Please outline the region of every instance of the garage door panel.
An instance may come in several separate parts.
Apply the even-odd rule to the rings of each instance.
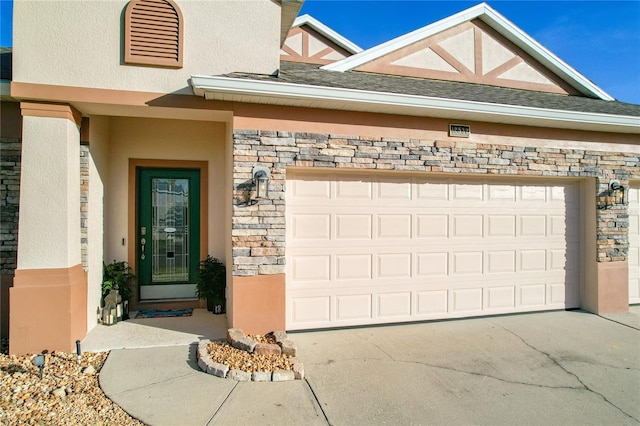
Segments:
[[[417,238],[447,238],[449,235],[449,216],[445,214],[416,214],[416,220]]]
[[[547,303],[553,305],[564,305],[567,298],[566,290],[565,287],[564,282],[559,282],[557,283],[552,283],[548,285],[548,293],[547,291],[548,298]]]
[[[420,291],[416,292],[416,308],[415,312],[418,317],[427,315],[428,316],[436,316],[440,317],[448,312],[448,290],[436,290],[432,291]]]
[[[412,187],[411,183],[404,180],[399,180],[395,181],[384,181],[379,183],[377,194],[379,200],[391,200],[395,202],[402,200],[408,201],[412,199]]]
[[[388,293],[378,294],[377,305],[377,314],[378,318],[386,318],[404,316],[409,317],[411,314],[411,292],[407,291],[406,292]]]
[[[330,321],[330,296],[319,296],[317,297],[297,297],[292,299],[292,321],[299,324],[310,323],[325,323]]]
[[[307,239],[320,239],[329,240],[331,233],[330,229],[331,217],[329,214],[297,214],[292,216],[291,225],[292,239],[298,240]]]
[[[377,232],[376,236],[379,238],[394,238],[407,239],[411,238],[411,230],[412,216],[409,214],[379,214],[377,217]]]
[[[455,184],[455,182],[452,186],[453,190],[452,192],[454,201],[461,200],[473,200],[482,201],[484,197],[484,189],[482,185],[471,183],[467,184],[465,183]]]
[[[335,276],[336,280],[371,279],[373,275],[372,272],[372,255],[368,254],[358,254],[354,255],[336,255],[336,271]]]
[[[328,255],[302,255],[300,256],[291,256],[292,268],[292,277],[293,281],[326,281],[331,279],[331,257]]]
[[[525,184],[520,187],[520,200],[527,202],[543,202],[547,200],[547,190],[546,186],[530,184]]]
[[[547,183],[543,181],[488,180],[478,183],[467,179],[447,178],[429,179],[342,175],[331,174],[329,200],[321,198],[327,194],[327,187],[317,183],[302,191],[303,197],[298,199],[294,190],[296,185],[287,184],[287,328],[295,329],[368,324],[436,318],[451,318],[477,315],[551,309],[577,306],[578,298],[580,239],[579,185],[572,181]],[[315,302],[315,314],[308,318],[293,308],[295,299],[298,307]],[[291,181],[297,182],[298,176],[289,174]],[[318,194],[316,202],[308,194]]]
[[[520,270],[522,271],[531,272],[540,271],[544,272],[546,269],[547,260],[547,255],[546,250],[542,249],[534,249],[530,250],[520,250]]]
[[[473,252],[455,252],[451,254],[452,262],[452,275],[465,274],[482,274],[483,270],[483,251],[475,251]]]
[[[487,220],[487,237],[516,237],[516,215],[498,215],[490,214],[486,216]]]
[[[381,279],[396,278],[407,278],[411,277],[411,260],[412,256],[411,253],[385,253],[376,255],[377,272],[376,277]]]
[[[338,239],[366,239],[368,240],[372,238],[372,222],[373,220],[372,215],[368,214],[364,215],[350,214],[336,214],[335,219],[336,227],[335,225],[336,232],[335,237]]]
[[[356,199],[363,200],[371,200],[373,196],[373,183],[369,181],[364,181],[357,179],[352,180],[344,180],[336,182],[336,199],[343,199],[352,200]]]
[[[488,251],[486,257],[487,261],[487,265],[486,269],[488,274],[503,273],[511,273],[516,271],[516,251]]]
[[[515,301],[516,290],[515,286],[504,286],[502,287],[490,287],[486,289],[486,309],[491,310],[500,309],[515,308],[516,299]]]
[[[417,200],[432,200],[447,201],[449,198],[449,190],[450,190],[448,181],[444,180],[436,180],[427,182],[420,180],[418,180],[415,186],[416,187],[415,192]]]
[[[481,238],[483,235],[483,215],[454,214],[452,218],[452,225],[451,236],[455,238],[465,238],[474,237]]]
[[[433,253],[416,253],[416,277],[425,277],[444,276],[448,275],[449,253],[447,252],[437,252]]]
[[[483,292],[481,288],[475,288],[471,289],[457,289],[452,291],[453,296],[452,299],[453,303],[452,312],[456,313],[473,311],[480,312],[482,311],[483,303]]]
[[[547,234],[547,216],[543,215],[528,214],[524,214],[520,216],[520,235],[528,237],[545,237]]]
[[[372,294],[359,294],[357,295],[344,295],[336,296],[336,321],[355,320],[364,320],[372,318]]]
[[[527,307],[543,307],[546,303],[546,284],[534,283],[536,284],[527,284],[519,286],[520,300],[520,306]]]
[[[515,201],[516,197],[516,192],[517,187],[513,185],[504,185],[488,184],[488,200],[491,202],[503,203],[506,201]]]
[[[305,179],[301,179],[289,182],[290,190],[293,195],[296,199],[301,201],[305,199],[324,200],[329,200],[331,197],[331,183],[321,176],[309,176]]]

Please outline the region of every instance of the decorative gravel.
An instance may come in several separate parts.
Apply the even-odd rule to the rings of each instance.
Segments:
[[[0,354],[0,425],[35,424],[58,425],[141,425],[142,423],[131,417],[123,410],[104,395],[98,384],[98,375],[107,357],[107,352],[94,353],[90,352],[83,353],[80,364],[78,364],[77,355],[57,352],[44,355],[46,360],[42,381],[39,377],[39,370],[32,362],[33,356],[19,356]]]
[[[231,369],[235,369],[250,372],[266,371],[291,370],[292,366],[289,357],[285,355],[267,355],[251,353],[234,348],[225,342],[212,342],[207,347],[212,359],[214,362],[227,365]],[[266,339],[262,341],[254,336],[247,336],[261,343],[274,343]]]

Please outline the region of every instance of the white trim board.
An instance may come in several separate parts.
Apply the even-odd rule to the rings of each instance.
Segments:
[[[307,25],[322,35],[349,52],[355,54],[363,51],[364,50],[357,45],[308,14],[306,14],[297,18],[294,22],[292,28]]]

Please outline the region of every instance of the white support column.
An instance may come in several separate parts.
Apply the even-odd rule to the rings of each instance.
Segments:
[[[81,115],[69,105],[22,103],[23,129],[17,268],[10,299],[10,353],[36,352],[44,349],[71,351],[75,340],[84,338],[87,326],[86,290],[86,274],[81,266],[79,126]]]
[[[80,187],[79,130],[75,123],[67,119],[46,117],[24,116],[23,121],[23,138],[18,248],[17,269],[67,268],[81,263],[80,238]]]

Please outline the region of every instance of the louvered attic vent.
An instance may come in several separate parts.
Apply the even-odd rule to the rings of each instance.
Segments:
[[[181,68],[183,63],[182,52],[183,37],[182,14],[176,4],[170,0],[133,0],[128,3],[125,11],[124,46],[124,62],[128,64],[146,65]]]

